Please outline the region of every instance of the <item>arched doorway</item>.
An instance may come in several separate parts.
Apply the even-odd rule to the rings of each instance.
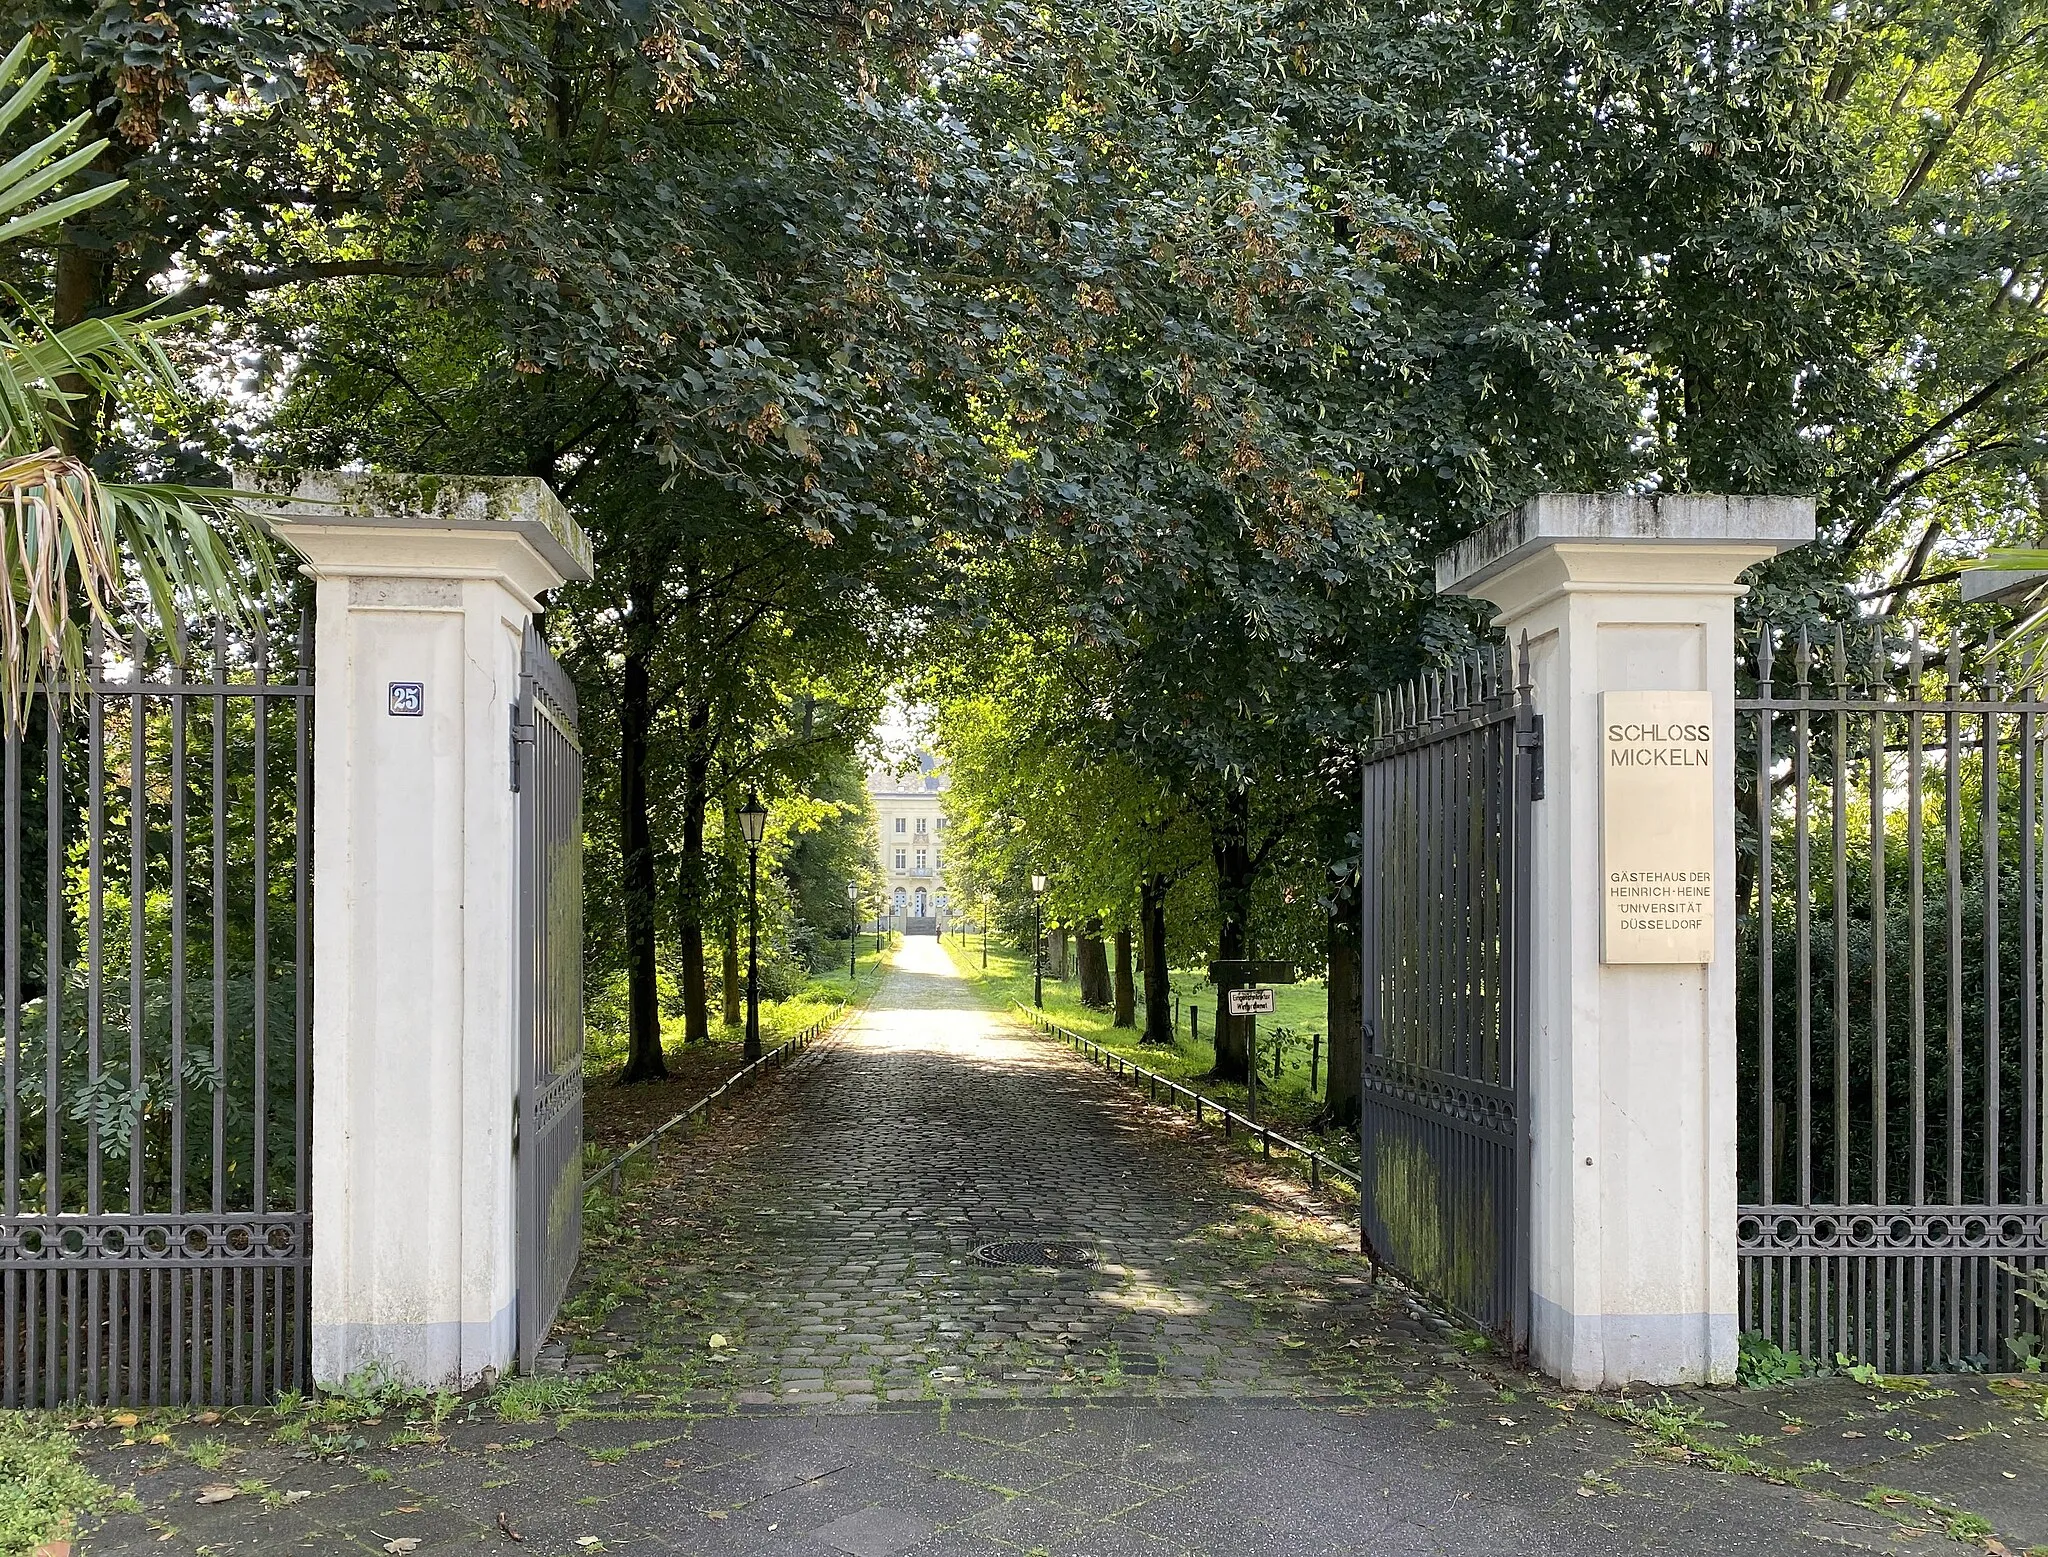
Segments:
[[[927,890],[921,887],[915,890],[914,906],[914,916],[918,918],[927,917]]]

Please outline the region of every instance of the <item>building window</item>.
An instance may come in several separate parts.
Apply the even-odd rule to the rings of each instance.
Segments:
[[[895,851],[895,869],[899,871],[905,869],[906,859],[906,851],[900,848]]]
[[[932,867],[935,872],[939,869],[940,856],[940,852],[935,846],[932,852]]]
[[[941,816],[935,820],[935,830],[943,831],[948,827],[947,817]]]
[[[906,830],[906,819],[900,816],[895,818],[894,829],[897,834],[903,834]]]
[[[925,833],[927,829],[926,818],[919,816],[916,822],[916,831],[921,834]]]
[[[927,869],[928,855],[926,849],[917,849],[916,854],[916,868],[920,871]]]

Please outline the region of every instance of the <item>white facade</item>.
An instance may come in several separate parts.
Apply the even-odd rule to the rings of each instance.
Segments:
[[[880,870],[884,885],[883,914],[899,929],[914,920],[935,920],[942,926],[951,921],[953,909],[945,883],[946,860],[950,845],[950,824],[944,807],[945,778],[930,755],[920,754],[918,770],[905,776],[877,770],[869,774],[868,789],[876,812]]]

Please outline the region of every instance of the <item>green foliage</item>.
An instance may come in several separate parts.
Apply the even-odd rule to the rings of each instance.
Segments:
[[[521,1376],[504,1379],[492,1393],[490,1403],[501,1421],[512,1423],[538,1421],[569,1408],[581,1397],[582,1389],[576,1382],[565,1376]]]
[[[258,533],[221,492],[109,481],[89,463],[77,413],[82,400],[111,397],[129,379],[161,394],[178,394],[178,378],[160,340],[188,317],[134,308],[102,317],[57,320],[12,284],[0,287],[0,532],[0,688],[11,725],[24,726],[35,681],[60,678],[75,691],[86,674],[86,621],[122,632],[133,592],[139,588],[162,638],[194,607],[240,618],[251,595],[274,582],[269,551]],[[90,117],[80,113],[0,164],[0,251],[12,255],[27,238],[58,227],[121,193],[120,183],[77,188],[86,169],[107,147],[105,139],[75,145]],[[0,60],[0,133],[32,116],[55,74],[48,61],[29,71],[34,41],[24,36]]]
[[[1760,1332],[1746,1332],[1739,1337],[1738,1348],[1737,1382],[1746,1388],[1770,1388],[1806,1376],[1807,1366],[1804,1358],[1780,1347]]]
[[[78,1516],[101,1507],[111,1495],[111,1490],[77,1463],[74,1444],[68,1435],[40,1418],[13,1413],[0,1413],[0,1557],[26,1557],[44,1543],[72,1535]]]

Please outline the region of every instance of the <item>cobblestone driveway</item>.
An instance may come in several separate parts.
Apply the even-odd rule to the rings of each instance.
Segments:
[[[747,1117],[717,1134],[745,1144],[679,1151],[629,1189],[616,1223],[595,1229],[585,1287],[567,1326],[587,1365],[639,1366],[642,1387],[684,1387],[691,1399],[859,1408],[884,1399],[1014,1397],[1072,1393],[1125,1397],[1284,1396],[1354,1390],[1375,1381],[1374,1360],[1428,1367],[1444,1338],[1389,1291],[1374,1292],[1349,1223],[1287,1181],[1230,1169],[1205,1135],[1111,1083],[1090,1066],[979,1005],[934,940],[912,938],[872,1008],[845,1035],[749,1101]],[[977,1250],[1000,1241],[1069,1243],[1095,1256],[1089,1269],[1003,1268],[977,1261]],[[1354,1346],[1325,1343],[1341,1327]]]
[[[1362,1268],[1350,1220],[1049,1043],[980,1008],[933,943],[913,940],[865,1019],[658,1162],[598,1216],[563,1327],[570,1349],[560,1373],[456,1401],[370,1392],[294,1414],[96,1420],[84,1433],[90,1464],[134,1499],[90,1532],[81,1550],[130,1557],[235,1557],[268,1553],[793,1554],[797,1557],[1386,1557],[1459,1553],[2035,1553],[2048,1541],[2048,1388],[2021,1380],[1827,1381],[1770,1392],[1701,1392],[1619,1401],[1561,1394],[1485,1352]],[[1073,1241],[1099,1256],[1093,1268],[1060,1271],[980,1265],[983,1244],[1026,1239]]]

